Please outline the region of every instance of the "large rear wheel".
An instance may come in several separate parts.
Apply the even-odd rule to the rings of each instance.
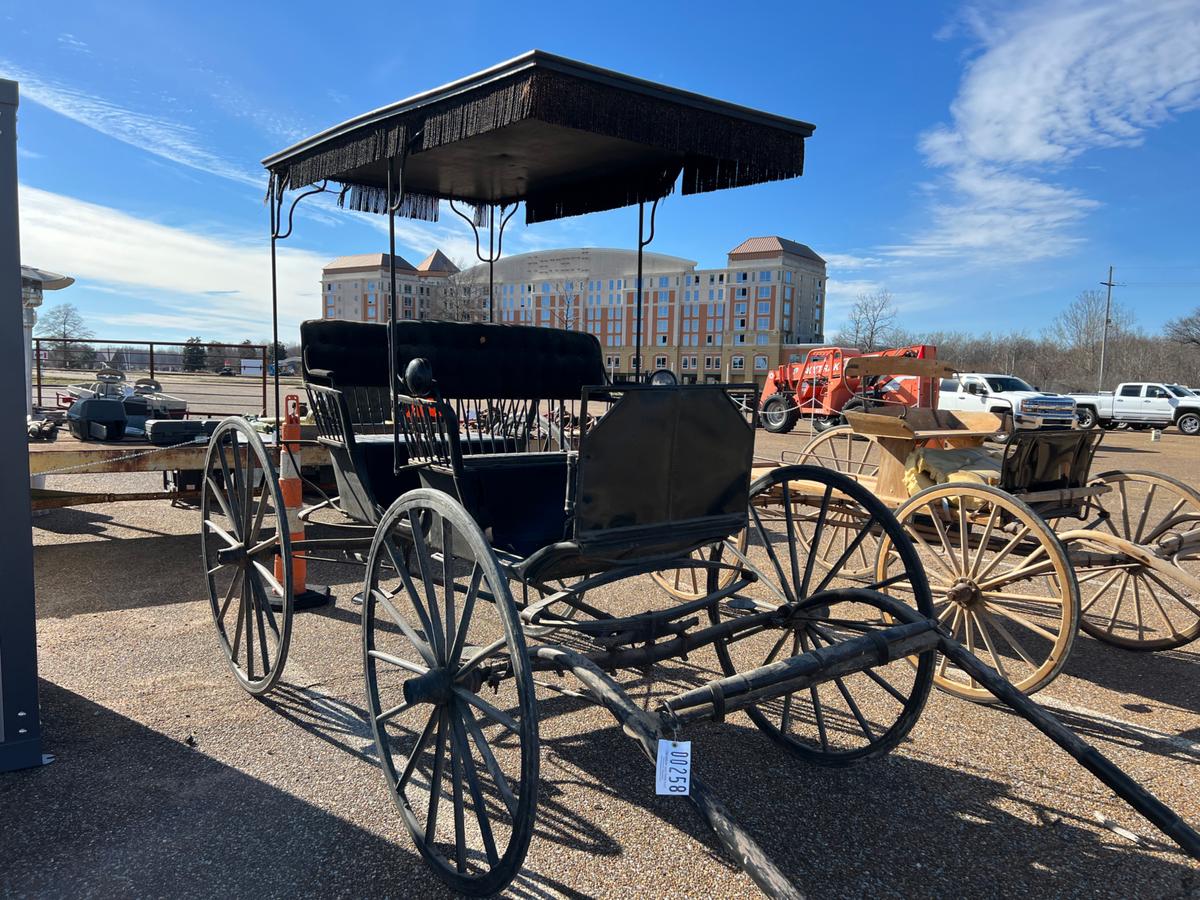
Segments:
[[[367,704],[385,782],[421,855],[443,881],[455,891],[476,897],[504,890],[521,868],[532,835],[538,782],[538,730],[533,683],[523,633],[506,578],[477,524],[457,501],[440,491],[420,489],[403,494],[385,513],[377,529],[369,557],[363,608],[363,643]]]
[[[757,577],[752,584],[708,608],[713,623],[774,609],[781,613],[781,625],[743,632],[714,646],[723,672],[730,675],[888,628],[882,589],[897,588],[928,616],[934,609],[919,558],[889,510],[867,490],[846,476],[819,467],[791,465],[774,470],[752,484],[747,547],[724,543],[722,559]],[[891,751],[912,728],[924,706],[932,680],[934,653],[929,650],[912,664],[904,658],[749,707],[747,715],[763,733],[798,757],[823,765],[841,766]],[[882,538],[887,540],[895,561],[884,583],[863,567],[858,551],[866,546],[872,560]],[[839,588],[859,588],[853,599],[845,600],[828,593]],[[719,573],[709,572],[710,591],[715,589]]]

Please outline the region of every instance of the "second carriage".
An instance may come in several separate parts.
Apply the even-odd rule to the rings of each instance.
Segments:
[[[793,462],[824,466],[851,476],[890,506],[916,547],[928,574],[937,618],[955,636],[1027,694],[1043,688],[1063,669],[1078,631],[1123,649],[1138,651],[1175,649],[1200,637],[1200,491],[1170,476],[1150,471],[1111,470],[1093,476],[1092,464],[1103,433],[1076,429],[1012,430],[995,415],[880,405],[870,410],[846,413],[847,424],[816,435],[801,451],[784,455]],[[971,700],[991,700],[990,692],[944,658],[935,669],[936,685]],[[859,553],[860,577],[873,582],[890,571],[886,543],[874,542]],[[930,380],[951,374],[941,363],[911,360],[909,366]],[[932,472],[943,480],[936,484],[922,472]]]

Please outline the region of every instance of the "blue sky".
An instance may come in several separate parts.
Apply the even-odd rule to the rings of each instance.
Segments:
[[[1079,291],[1098,287],[1111,263],[1121,283],[1116,293],[1148,331],[1200,303],[1200,52],[1200,0],[991,3],[760,4],[378,3],[31,3],[0,0],[0,75],[22,83],[19,135],[23,262],[76,276],[76,285],[53,298],[78,305],[99,337],[239,339],[269,334],[269,262],[261,157],[337,122],[537,47],[628,73],[815,123],[802,179],[663,202],[654,250],[720,266],[728,250],[750,235],[777,234],[809,244],[830,261],[828,330],[832,333],[858,292],[889,288],[909,330],[1038,330]],[[281,255],[282,338],[303,318],[318,315],[320,266],[338,254],[386,250],[383,218],[313,205]],[[632,247],[637,233],[633,209],[512,229],[505,251],[584,245]],[[401,222],[400,252],[414,262],[437,246],[459,261],[471,258],[466,229],[447,213],[438,224]]]

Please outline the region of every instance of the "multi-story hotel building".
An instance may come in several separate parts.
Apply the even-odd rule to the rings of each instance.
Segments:
[[[386,322],[391,310],[390,273],[387,253],[374,253],[338,257],[323,268],[321,288],[324,318],[371,322]],[[415,267],[400,256],[395,256],[397,292],[401,299],[398,317],[404,319],[420,319],[433,317],[442,295],[441,288],[448,278],[459,270],[440,250],[436,250]]]
[[[825,261],[805,245],[777,237],[755,237],[730,250],[725,268],[697,269],[696,261],[648,252],[643,258],[642,370],[670,369],[686,380],[763,380],[768,369],[802,355],[804,348],[824,340]],[[597,336],[604,350],[606,366],[614,375],[634,371],[637,253],[628,250],[580,248],[534,252],[501,259],[494,265],[494,317],[497,322],[537,325],[587,331]],[[401,318],[487,318],[488,272],[486,264],[459,272],[437,251],[418,267],[397,272],[398,292],[402,297]],[[386,306],[367,300],[373,289],[366,287],[387,277],[384,255],[344,257],[325,269],[326,317],[383,322]]]

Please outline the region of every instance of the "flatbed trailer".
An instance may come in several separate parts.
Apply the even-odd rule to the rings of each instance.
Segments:
[[[63,430],[55,441],[29,443],[30,476],[77,475],[99,476],[94,490],[32,488],[31,493],[33,510],[44,510],[100,503],[162,499],[178,502],[199,500],[199,489],[179,489],[180,480],[167,478],[169,472],[200,472],[204,469],[208,438],[170,446],[156,446],[146,441],[132,440],[109,443],[81,441]],[[104,475],[161,472],[164,477],[164,486],[156,491],[122,491],[108,488]],[[322,446],[305,445],[298,450],[301,467],[329,466],[329,455]],[[263,435],[270,452],[276,453],[271,435]]]

